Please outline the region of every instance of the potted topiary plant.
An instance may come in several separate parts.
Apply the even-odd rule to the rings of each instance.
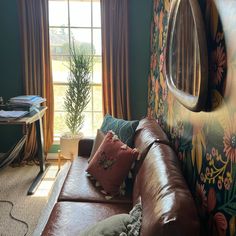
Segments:
[[[84,119],[83,112],[90,100],[90,90],[91,88],[90,83],[90,79],[92,64],[92,60],[91,56],[85,55],[85,53],[77,47],[76,47],[74,41],[71,48],[70,68],[70,77],[68,83],[68,88],[65,95],[64,106],[66,113],[66,118],[65,122],[70,132],[65,134],[60,138],[60,142],[61,154],[63,157],[70,158],[77,156],[78,150],[78,145],[79,139],[84,136],[80,131],[83,125]]]

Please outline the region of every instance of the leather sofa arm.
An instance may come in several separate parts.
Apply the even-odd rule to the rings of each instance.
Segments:
[[[78,155],[81,156],[89,157],[90,156],[93,145],[94,139],[92,138],[84,138],[80,140],[79,143]]]

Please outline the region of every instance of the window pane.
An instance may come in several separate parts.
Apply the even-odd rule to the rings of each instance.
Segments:
[[[53,87],[54,91],[54,110],[57,111],[65,111],[64,108],[64,99],[66,91],[68,87],[67,85],[56,85],[55,83]]]
[[[82,1],[76,0],[78,1],[70,1],[70,23],[71,27],[91,27],[91,1]]]
[[[93,83],[97,83],[101,84],[102,82],[102,63],[101,59],[102,61],[101,57],[94,57],[93,72]]]
[[[50,28],[50,40],[51,54],[54,55],[68,55],[69,53],[69,39],[68,28]]]
[[[65,133],[69,132],[69,130],[66,125],[65,122],[66,113],[64,112],[55,112],[54,115],[54,136],[58,136],[57,137],[62,135]],[[86,136],[90,136],[94,135],[92,133],[92,113],[90,112],[84,112],[84,122],[81,130],[84,134]]]
[[[102,86],[93,86],[93,110],[96,111],[102,111],[102,105],[101,107],[102,101]]]
[[[90,96],[90,100],[86,108],[85,107],[85,111],[90,111],[91,113],[92,109],[92,96],[91,95],[92,91],[92,87],[91,89]]]
[[[66,91],[68,87],[68,85],[66,84],[54,84],[53,88],[54,90],[54,110],[57,111],[65,111],[64,106],[64,102]],[[92,111],[92,99],[90,99],[90,100],[86,108],[85,107],[85,111]],[[89,97],[91,98],[91,96]]]
[[[93,44],[95,47],[95,54],[97,55],[101,55],[101,29],[94,29],[93,32]]]
[[[66,125],[65,122],[65,114],[67,113],[63,112],[54,112],[54,136],[59,136],[67,132],[69,132],[69,130]]]
[[[94,112],[93,119],[93,133],[94,137],[97,131],[97,129],[100,129],[102,124],[103,118],[103,116],[102,112]]]
[[[50,0],[49,3],[49,25],[52,26],[68,26],[68,5],[66,0]]]
[[[59,136],[64,134],[65,133],[69,132],[69,130],[66,125],[65,122],[66,113],[64,112],[54,112],[54,136],[58,137]],[[92,122],[92,113],[90,112],[84,112],[84,122],[82,127],[81,132],[83,132],[85,136],[94,136],[94,135],[96,132],[93,133]],[[98,116],[100,120],[96,120],[94,124],[97,124],[93,127],[99,128],[101,126],[102,116]],[[97,115],[96,117],[98,117]]]
[[[101,15],[100,10],[101,12],[100,7],[100,1],[98,0],[93,0],[93,27],[101,27]]]
[[[84,112],[85,117],[84,118],[84,122],[83,126],[81,130],[84,134],[86,136],[92,136],[92,113],[90,112]]]
[[[53,78],[53,82],[68,82],[69,74],[70,76],[69,69],[69,58],[65,56],[52,56],[52,66]]]
[[[89,29],[71,29],[71,34],[72,40],[74,40],[76,46],[80,48],[85,54],[87,54],[91,55],[91,30]]]

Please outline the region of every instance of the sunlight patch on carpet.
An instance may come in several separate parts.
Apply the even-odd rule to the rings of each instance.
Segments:
[[[58,173],[58,167],[55,165],[50,165],[46,170],[46,172],[42,180],[38,186],[36,191],[35,192],[32,196],[33,197],[45,197],[49,196],[51,190],[55,180]]]

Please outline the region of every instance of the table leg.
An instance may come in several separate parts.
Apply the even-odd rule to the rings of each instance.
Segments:
[[[45,173],[45,163],[44,146],[44,140],[42,122],[42,118],[39,118],[36,122],[35,120],[36,130],[36,135],[38,146],[38,153],[40,170],[38,174],[31,185],[29,189],[27,194],[30,195],[34,194],[34,193],[37,188],[37,187],[41,181]]]

